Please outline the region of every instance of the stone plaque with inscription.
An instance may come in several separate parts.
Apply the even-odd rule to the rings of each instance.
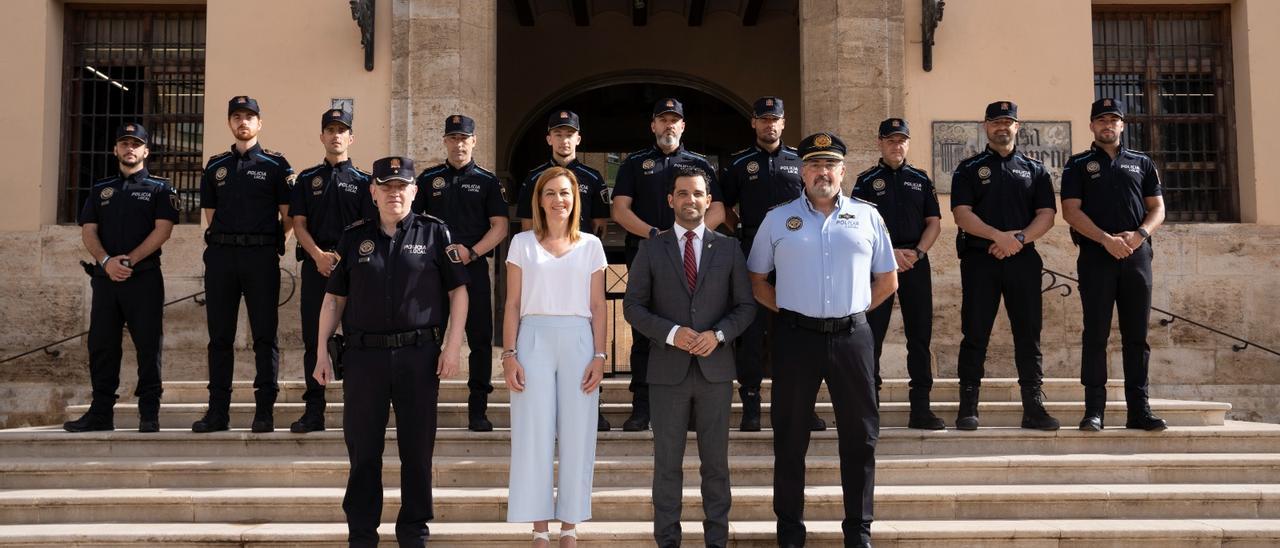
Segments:
[[[960,161],[978,153],[986,147],[987,140],[982,121],[935,121],[932,125],[933,142],[932,176],[938,192],[951,193],[951,176]],[[1055,190],[1059,189],[1062,170],[1067,160],[1072,155],[1071,122],[1045,122],[1023,121],[1017,139],[1017,149],[1028,156],[1043,162],[1051,175]]]

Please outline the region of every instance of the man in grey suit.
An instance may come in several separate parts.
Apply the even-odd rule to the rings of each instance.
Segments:
[[[675,226],[654,238],[643,240],[629,272],[624,314],[629,323],[652,342],[647,377],[650,388],[655,464],[653,481],[654,535],[659,547],[676,547],[682,542],[680,520],[687,424],[696,424],[704,513],[704,537],[707,546],[726,547],[728,540],[728,517],[731,501],[728,460],[728,437],[735,365],[731,342],[750,326],[756,312],[743,253],[736,239],[721,235],[706,227],[702,220],[711,200],[706,173],[695,167],[679,166],[668,186],[668,203],[675,211]]]

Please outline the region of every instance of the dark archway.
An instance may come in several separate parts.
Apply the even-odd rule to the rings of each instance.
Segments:
[[[572,110],[581,115],[583,140],[578,151],[585,153],[629,153],[650,145],[654,142],[648,126],[653,103],[664,97],[675,97],[684,103],[687,124],[684,140],[687,149],[709,156],[715,166],[723,158],[747,145],[751,137],[749,126],[750,107],[747,102],[715,84],[679,74],[629,71],[625,74],[604,75],[569,85],[539,103],[538,107],[525,115],[507,146],[508,171],[517,185],[529,170],[547,160],[548,151],[545,139],[545,121],[549,111],[565,109]]]

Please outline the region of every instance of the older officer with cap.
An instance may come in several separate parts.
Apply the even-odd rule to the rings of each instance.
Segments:
[[[64,429],[71,432],[110,430],[114,428],[113,409],[120,380],[122,329],[127,324],[136,350],[138,381],[135,392],[138,402],[139,432],[156,432],[159,428],[158,416],[161,393],[161,352],[164,288],[160,265],[161,245],[168,240],[179,215],[180,205],[177,194],[167,179],[150,175],[144,163],[149,154],[149,136],[142,124],[128,123],[117,129],[114,151],[120,173],[96,182],[79,215],[83,245],[98,264],[83,263],[91,275],[92,298],[88,344],[92,390],[92,401],[88,412],[78,419],[64,423]]]
[[[683,104],[675,98],[666,98],[655,102],[649,127],[656,140],[653,146],[629,154],[619,167],[613,193],[612,218],[628,232],[625,241],[625,261],[629,267],[638,251],[639,242],[673,226],[675,217],[667,203],[667,190],[675,165],[691,165],[707,173],[712,202],[705,215],[704,224],[713,231],[725,220],[725,214],[713,168],[705,156],[686,150],[681,141],[685,126]],[[629,387],[633,395],[633,412],[623,425],[625,431],[641,431],[649,429],[650,409],[648,386],[646,382],[649,344],[644,334],[632,327],[632,344],[630,352],[631,381]]]
[[[722,169],[720,181],[726,209],[737,207],[736,216],[741,222],[740,244],[745,257],[749,255],[752,243],[766,212],[772,207],[796,198],[804,191],[800,175],[800,158],[795,148],[785,146],[780,138],[785,125],[784,104],[782,98],[767,96],[754,101],[751,123],[755,136],[755,145],[734,154]],[[736,371],[743,411],[739,428],[743,431],[757,431],[761,429],[760,412],[761,404],[760,389],[764,373],[764,352],[767,329],[773,313],[761,306],[751,326],[736,342]],[[822,420],[815,415],[815,422]]]
[[[381,471],[389,404],[395,406],[396,438],[401,465],[401,508],[396,521],[396,536],[400,546],[425,546],[429,531],[426,522],[432,519],[431,464],[437,425],[437,403],[440,380],[458,372],[462,328],[468,312],[467,274],[444,222],[430,215],[412,214],[410,205],[417,190],[412,159],[391,156],[374,162],[371,192],[378,213],[376,219],[358,221],[345,230],[336,249],[341,260],[330,274],[319,321],[318,339],[327,341],[341,320],[348,346],[342,357],[345,372],[343,429],[350,461],[350,472],[343,507],[347,517],[350,546],[376,546],[383,501]],[[315,378],[322,386],[334,379],[326,344],[319,346]]]
[[[579,231],[603,237],[610,216],[609,191],[602,175],[596,170],[578,160],[576,154],[577,148],[581,142],[581,128],[579,114],[569,110],[555,110],[548,116],[546,140],[551,149],[551,159],[532,169],[520,186],[516,206],[517,217],[521,219],[521,230],[531,230],[533,226],[534,189],[539,176],[552,167],[562,167],[573,172],[578,184],[580,209]],[[598,412],[597,431],[608,431],[612,427],[603,414]]]
[[[809,409],[813,408],[821,381],[827,381],[836,415],[845,517],[842,525],[846,546],[870,546],[876,445],[880,429],[874,382],[874,342],[865,312],[882,304],[897,288],[897,269],[887,228],[873,204],[841,195],[846,145],[831,133],[818,133],[805,138],[800,144],[805,195],[770,210],[756,235],[748,263],[754,295],[763,306],[778,311],[773,353],[779,363],[774,372],[771,414],[774,428],[774,506],[779,546],[804,546],[806,530],[803,521],[806,452],[809,444]],[[768,283],[768,273],[776,270],[777,286]]]
[[[989,146],[984,151],[959,163],[952,180],[952,211],[959,229],[957,243],[960,259],[962,293],[961,326],[963,336],[958,357],[960,400],[956,428],[971,431],[979,426],[978,411],[979,391],[990,333],[1003,295],[1015,345],[1015,360],[1023,405],[1022,428],[1056,430],[1060,423],[1046,412],[1043,404],[1041,339],[1042,309],[1040,278],[1043,263],[1033,244],[1053,226],[1056,204],[1050,176],[1042,163],[1019,152],[1015,147],[1019,128],[1017,105],[1010,101],[996,101],[987,106],[984,125]]]
[[[906,163],[910,142],[909,127],[905,119],[891,118],[880,122],[877,143],[882,155],[879,163],[858,176],[850,195],[876,204],[890,233],[897,265],[899,286],[897,293],[907,344],[907,368],[910,379],[909,390],[910,412],[908,428],[936,430],[945,429],[945,423],[930,410],[930,393],[933,381],[929,348],[932,330],[932,291],[930,265],[927,254],[940,233],[940,210],[933,183],[925,172]],[[877,394],[881,384],[880,359],[895,299],[892,294],[882,305],[867,313],[875,341],[876,378]]]
[[[1077,266],[1083,315],[1081,381],[1085,388],[1085,415],[1079,426],[1084,431],[1100,431],[1104,425],[1107,373],[1107,346],[1111,328],[1113,307],[1118,309],[1128,416],[1126,428],[1154,431],[1167,429],[1166,422],[1153,414],[1148,404],[1148,370],[1150,351],[1147,339],[1152,290],[1152,247],[1149,238],[1162,224],[1165,214],[1161,182],[1153,161],[1143,153],[1130,150],[1121,144],[1125,112],[1123,102],[1105,97],[1092,104],[1090,129],[1095,139],[1090,149],[1072,157],[1065,166],[1061,192],[1063,216],[1071,227],[1072,240],[1080,247]]]
[[[377,213],[373,206],[369,190],[370,174],[353,167],[347,151],[354,140],[352,130],[352,112],[342,109],[331,109],[322,114],[320,140],[325,149],[325,158],[322,163],[299,172],[299,184],[295,185],[289,210],[298,244],[296,252],[301,274],[301,322],[304,345],[305,411],[301,418],[290,425],[290,430],[295,433],[325,430],[325,388],[318,384],[313,377],[317,356],[319,314],[328,276],[339,260],[335,249],[344,228],[357,220],[374,218]]]
[[[474,119],[457,113],[445,119],[443,141],[446,151],[446,161],[423,171],[416,180],[419,192],[413,202],[413,211],[430,214],[444,220],[452,232],[454,244],[469,274],[468,291],[470,302],[470,312],[467,317],[466,334],[469,348],[468,401],[469,429],[476,432],[490,431],[494,428],[486,416],[488,395],[491,391],[493,328],[491,285],[487,257],[508,235],[508,210],[502,184],[493,173],[478,166],[472,158],[476,142]]]
[[[263,126],[258,101],[248,96],[235,96],[228,102],[228,125],[236,141],[229,151],[211,157],[201,178],[201,204],[208,227],[205,236],[207,247],[204,256],[207,321],[208,325],[209,407],[204,416],[192,425],[193,432],[210,432],[228,429],[234,359],[234,343],[241,295],[246,302],[256,369],[254,381],[256,407],[252,427],[253,433],[274,431],[273,408],[278,390],[279,353],[277,339],[279,289],[280,285],[279,256],[283,254],[285,240],[291,228],[288,211],[294,172],[283,155],[261,148],[257,138]]]

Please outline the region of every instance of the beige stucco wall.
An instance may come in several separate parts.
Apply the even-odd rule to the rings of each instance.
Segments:
[[[23,169],[8,169],[0,174],[0,193],[9,198],[0,202],[0,231],[31,231],[55,220],[58,180],[61,111],[62,5],[48,0],[9,0],[4,3],[5,16],[0,18],[0,66],[4,67],[5,77],[0,108],[0,150],[8,151],[11,164],[31,166]]]
[[[391,1],[378,2],[376,17],[375,71],[365,72],[359,30],[344,2],[318,2],[314,0],[220,0],[208,3],[205,125],[204,144],[205,157],[228,149],[233,142],[226,124],[226,102],[234,95],[250,95],[260,102],[264,127],[259,139],[265,147],[284,153],[296,170],[321,162],[324,153],[319,141],[319,117],[330,105],[330,98],[354,98],[354,144],[350,152],[356,165],[367,169],[375,159],[389,154],[391,86]]]

